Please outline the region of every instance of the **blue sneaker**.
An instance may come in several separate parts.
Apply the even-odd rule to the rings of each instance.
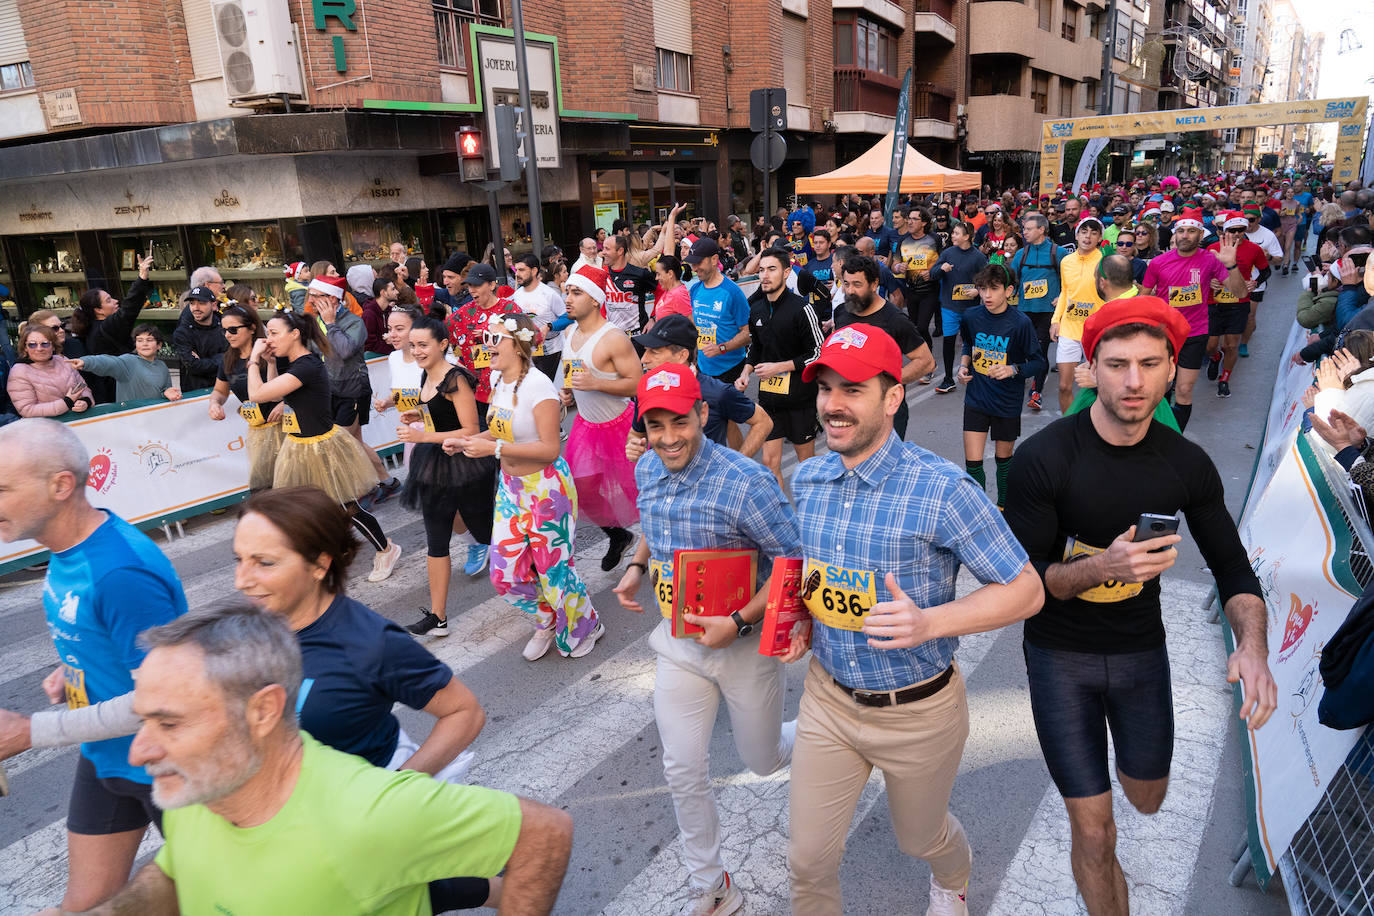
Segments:
[[[1243,358],[1249,358],[1248,347],[1244,342],[1239,345],[1238,352],[1239,356]]]
[[[467,560],[464,567],[465,574],[471,577],[479,575],[487,567],[489,551],[489,545],[483,544],[473,544],[469,546]]]

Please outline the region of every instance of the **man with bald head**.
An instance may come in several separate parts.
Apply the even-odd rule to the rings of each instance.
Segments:
[[[876,256],[877,245],[875,239],[870,236],[864,236],[858,239],[854,247],[861,256],[867,257],[875,260],[879,269],[878,295],[882,298],[892,302],[894,292],[898,291],[897,283],[891,271],[884,260],[879,260]],[[903,307],[901,302],[893,302],[899,308]]]
[[[570,275],[576,273],[581,266],[590,265],[599,269],[602,267],[602,259],[598,251],[595,239],[588,237],[582,239],[579,245],[579,257],[570,269]]]
[[[44,611],[61,665],[42,683],[51,702],[65,702],[68,710],[25,716],[0,709],[0,760],[35,746],[56,746],[83,741],[68,812],[68,880],[62,911],[85,911],[108,899],[125,884],[149,822],[161,822],[151,798],[151,779],[144,769],[129,764],[132,674],[145,656],[136,639],[141,632],[177,618],[188,610],[184,593],[171,563],[146,535],[113,514],[94,507],[85,498],[91,458],[72,428],[54,420],[30,418],[0,427],[0,542],[31,539],[52,552],[43,592]]]

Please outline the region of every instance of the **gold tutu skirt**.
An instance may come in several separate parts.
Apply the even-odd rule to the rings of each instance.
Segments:
[[[366,447],[343,428],[336,425],[328,432],[318,436],[302,438],[289,435],[283,436],[275,465],[272,487],[312,486],[324,491],[342,505],[355,500],[377,487],[378,479],[366,452]]]
[[[247,448],[250,465],[249,474],[249,489],[255,491],[273,487],[276,465],[282,441],[285,436],[279,422],[260,426],[249,426],[247,437]]]

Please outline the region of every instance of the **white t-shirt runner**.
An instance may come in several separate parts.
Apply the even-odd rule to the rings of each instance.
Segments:
[[[539,437],[534,415],[534,407],[548,400],[559,401],[558,391],[551,380],[536,368],[530,366],[517,388],[514,382],[503,381],[500,371],[492,370],[490,382],[492,391],[488,421],[493,437],[513,444],[537,441]]]

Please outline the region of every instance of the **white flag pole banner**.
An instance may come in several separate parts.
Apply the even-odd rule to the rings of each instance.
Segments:
[[[1074,194],[1079,193],[1086,184],[1090,173],[1099,155],[1109,142],[1109,138],[1103,137],[1095,137],[1087,141],[1077,168],[1071,188]]]
[[[69,425],[84,443],[90,455],[90,472],[86,493],[92,504],[109,510],[142,529],[204,513],[243,500],[248,492],[247,425],[230,403],[222,422],[208,418],[209,393],[172,402],[163,402],[70,421]],[[398,449],[401,444],[395,434],[399,414],[393,407],[380,415],[374,410],[362,430],[364,442],[376,449]],[[47,551],[31,540],[0,544],[0,575],[28,565]],[[367,360],[374,394],[390,390],[386,357]]]
[[[1249,816],[1248,843],[1259,883],[1265,887],[1295,834],[1317,804],[1326,785],[1360,737],[1361,730],[1332,730],[1318,723],[1317,707],[1323,688],[1318,668],[1323,647],[1343,622],[1361,589],[1349,567],[1352,531],[1342,511],[1342,497],[1328,483],[1322,464],[1331,460],[1300,431],[1304,410],[1299,400],[1312,378],[1310,366],[1292,366],[1289,357],[1306,343],[1306,332],[1295,325],[1281,361],[1268,422],[1239,531],[1263,590],[1267,612],[1270,668],[1277,685],[1278,705],[1270,720],[1256,732],[1240,723]],[[1228,651],[1234,649],[1234,633],[1223,627]],[[1239,708],[1242,690],[1235,688],[1235,709]]]

